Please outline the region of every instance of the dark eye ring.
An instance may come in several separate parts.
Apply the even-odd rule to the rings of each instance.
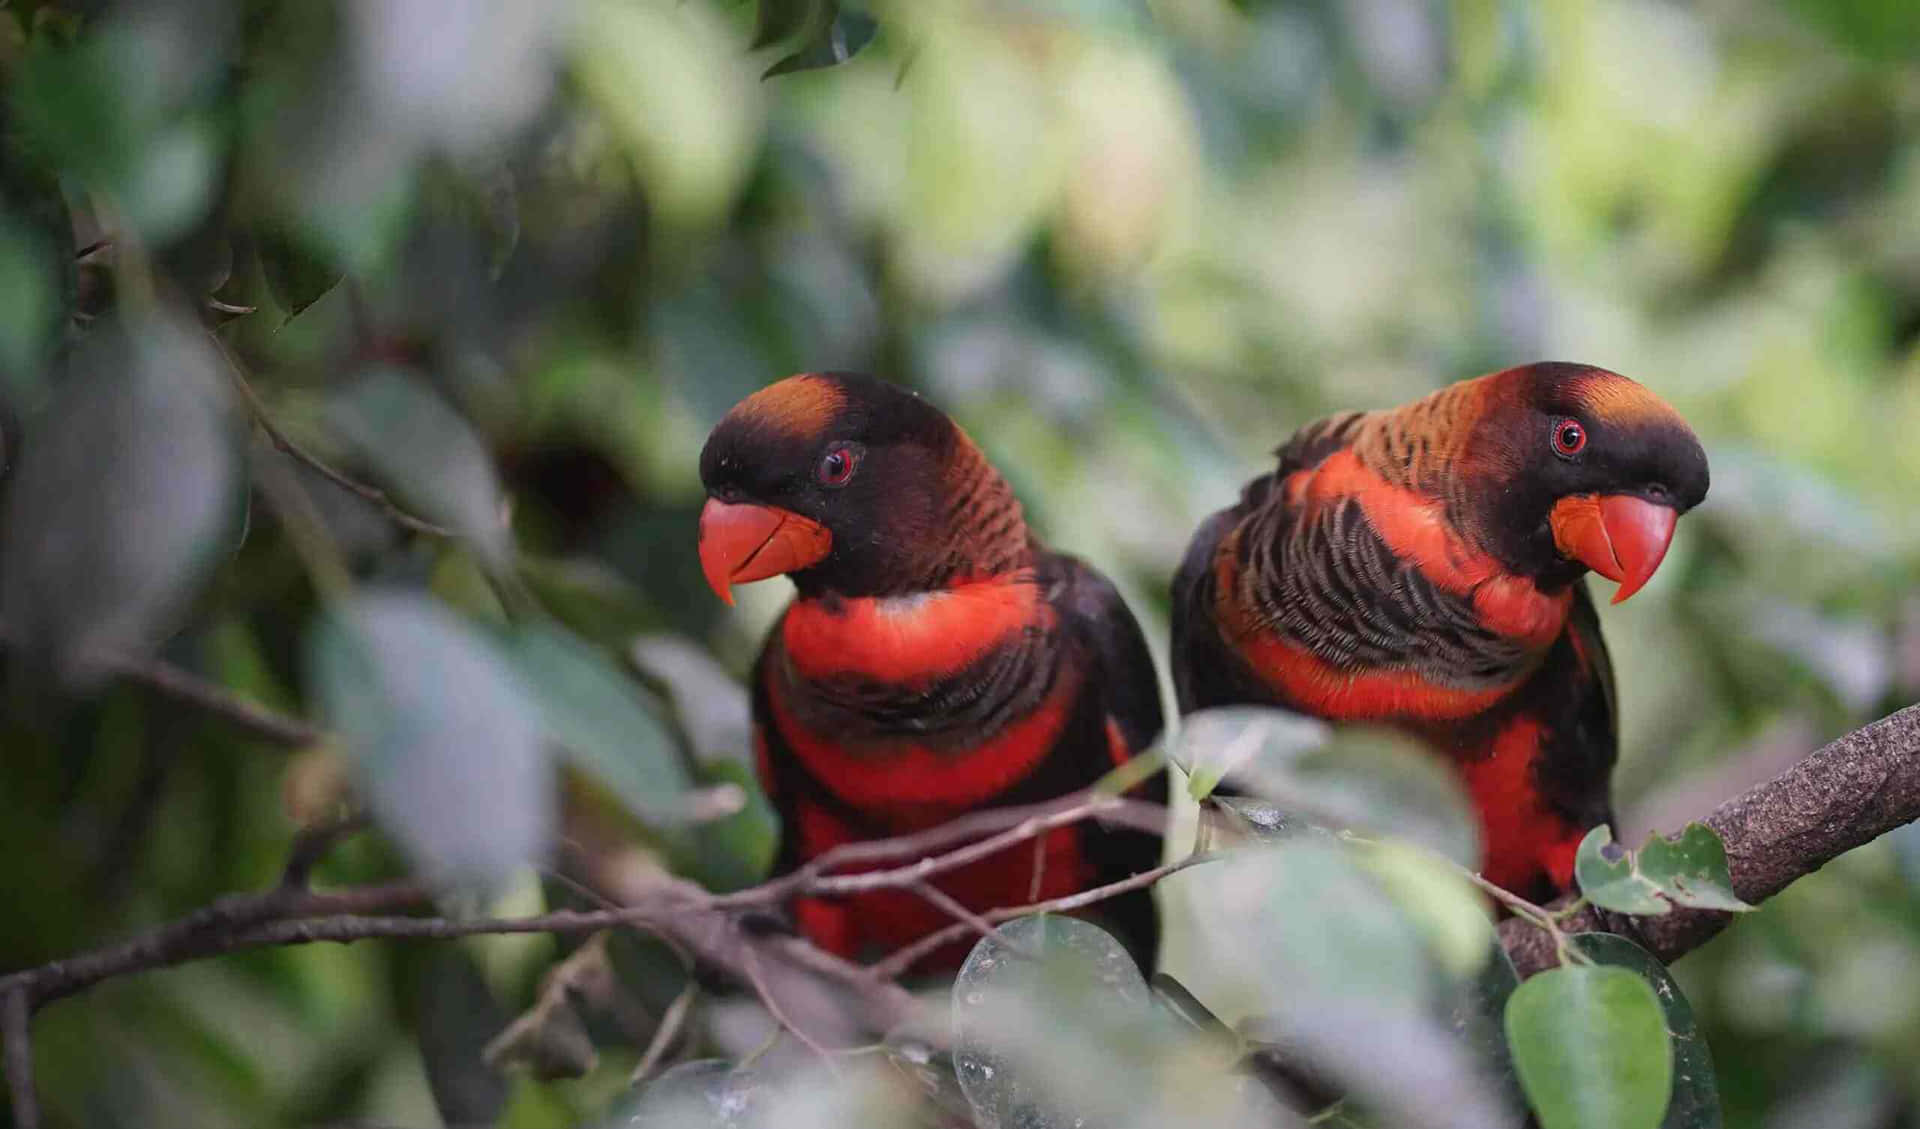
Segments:
[[[824,485],[832,487],[844,486],[850,481],[858,465],[860,452],[850,446],[835,446],[822,456],[816,472],[818,480]]]
[[[1567,418],[1556,421],[1552,434],[1552,445],[1555,453],[1563,457],[1570,457],[1579,453],[1587,443],[1587,431],[1577,420]]]

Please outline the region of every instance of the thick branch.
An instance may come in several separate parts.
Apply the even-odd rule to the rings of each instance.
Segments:
[[[1743,900],[1757,904],[1848,851],[1920,818],[1920,706],[1911,706],[1838,739],[1811,754],[1784,773],[1721,805],[1705,820],[1725,841],[1735,890]],[[1607,930],[1631,936],[1668,963],[1701,945],[1725,927],[1732,914],[1679,908],[1664,916],[1628,919],[1586,908],[1563,924],[1568,931]],[[1502,943],[1524,973],[1553,965],[1553,945],[1544,932],[1516,919],[1501,924]]]

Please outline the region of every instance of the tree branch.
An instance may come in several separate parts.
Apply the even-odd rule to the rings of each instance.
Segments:
[[[1735,893],[1755,905],[1848,851],[1920,818],[1920,706],[1911,706],[1842,737],[1805,757],[1784,773],[1721,805],[1703,821],[1718,833],[1726,845]],[[1628,918],[1587,907],[1561,923],[1566,932],[1593,930],[1616,932],[1635,940],[1668,963],[1705,943],[1727,925],[1732,914],[1681,908],[1659,917]],[[1552,938],[1516,918],[1501,924],[1502,942],[1524,975],[1554,964]]]
[[[280,713],[243,697],[232,690],[164,661],[121,654],[91,653],[85,656],[86,662],[123,679],[145,687],[164,696],[216,716],[248,734],[282,746],[301,747],[317,743],[326,738],[326,731],[304,720]],[[0,645],[19,648],[23,642],[0,623]]]

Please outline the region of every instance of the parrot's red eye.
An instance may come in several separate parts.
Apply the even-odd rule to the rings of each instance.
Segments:
[[[859,461],[858,451],[851,447],[841,446],[829,450],[821,459],[816,472],[818,480],[824,485],[835,487],[844,486],[852,477]]]
[[[1564,457],[1570,457],[1579,453],[1587,444],[1587,434],[1584,428],[1578,421],[1571,419],[1561,419],[1554,425],[1552,442],[1555,453]]]

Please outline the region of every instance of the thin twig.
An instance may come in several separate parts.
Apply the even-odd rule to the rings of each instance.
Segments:
[[[215,335],[209,335],[224,358],[232,381],[252,419],[274,446],[291,458],[304,464],[330,482],[382,510],[391,521],[413,532],[444,538],[458,537],[457,531],[418,517],[398,506],[385,491],[348,476],[290,437],[274,420],[264,401],[246,378],[243,366],[227,344]]]
[[[980,915],[985,921],[994,924],[1035,913],[1070,912],[1149,886],[1172,874],[1213,859],[1214,855],[1192,855],[1139,873],[1124,879],[1064,896],[1023,906],[997,908]],[[867,967],[868,974],[882,982],[896,979],[929,954],[968,935],[973,928],[970,924],[956,923],[926,936]]]
[[[751,986],[778,1025],[795,1036],[824,1062],[832,1073],[840,1073],[839,1065],[830,1051],[794,1022],[786,1013],[768,986],[760,967],[760,958],[756,947],[749,945],[742,949],[743,956],[742,969]]]
[[[295,835],[281,878],[280,885],[282,889],[304,890],[309,884],[312,870],[340,841],[368,827],[370,822],[364,814],[353,814],[332,822],[302,828]]]
[[[86,663],[174,700],[217,716],[250,735],[283,745],[297,748],[321,742],[326,736],[325,731],[301,719],[285,715],[243,697],[233,691],[164,661],[119,654],[94,652],[85,656]],[[19,642],[4,625],[0,624],[0,645],[17,646]]]
[[[33,1057],[31,1038],[31,1006],[26,991],[15,989],[0,996],[0,1030],[5,1042],[5,1074],[10,1093],[13,1129],[38,1129],[40,1121],[38,1101],[35,1091]]]
[[[993,923],[965,906],[929,882],[916,882],[907,887],[925,900],[971,930],[980,937],[993,937],[1003,945],[1023,956],[1035,956],[1023,946],[1002,934]]]
[[[641,1058],[630,1077],[630,1084],[638,1085],[650,1078],[677,1039],[686,1022],[698,993],[698,983],[691,980],[676,996],[662,1016]]]

